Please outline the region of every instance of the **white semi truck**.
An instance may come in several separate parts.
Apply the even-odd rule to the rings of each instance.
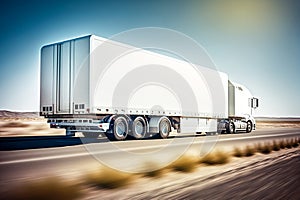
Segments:
[[[251,113],[258,105],[258,99],[253,97],[246,87],[228,80],[228,76],[224,73],[175,58],[92,35],[86,36],[44,46],[41,50],[40,115],[47,117],[51,128],[66,128],[66,135],[72,136],[77,132],[81,132],[85,135],[103,133],[111,140],[124,140],[129,137],[139,139],[155,135],[165,139],[172,133],[182,134],[187,133],[232,133],[240,131],[250,132],[255,129],[255,121]]]

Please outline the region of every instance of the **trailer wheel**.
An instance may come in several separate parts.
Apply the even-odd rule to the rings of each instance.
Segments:
[[[247,122],[246,133],[250,133],[252,130],[252,122],[250,121]]]
[[[164,139],[168,137],[171,130],[171,127],[169,121],[165,118],[161,120],[159,124],[159,134],[160,138],[163,138]]]
[[[235,132],[235,127],[233,122],[230,122],[228,125],[227,130],[226,130],[228,134],[236,133]]]
[[[134,137],[134,138],[139,139],[144,138],[144,137],[146,134],[147,129],[146,128],[146,123],[143,117],[139,117],[135,118],[132,124],[132,133]]]
[[[113,125],[113,138],[111,139],[117,140],[125,140],[128,134],[128,123],[126,119],[122,116],[119,116],[114,120]],[[110,139],[112,138],[108,138]]]

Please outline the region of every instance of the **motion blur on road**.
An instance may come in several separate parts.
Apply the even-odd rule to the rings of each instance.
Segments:
[[[78,179],[91,171],[95,170],[104,165],[122,171],[133,173],[139,173],[144,171],[146,163],[155,163],[158,168],[166,166],[182,155],[188,153],[198,156],[202,156],[216,149],[226,152],[232,152],[235,147],[243,148],[248,145],[270,143],[274,141],[287,140],[294,138],[300,138],[300,130],[299,121],[291,122],[272,122],[268,121],[258,122],[258,129],[251,133],[240,132],[235,134],[226,134],[210,136],[203,134],[187,134],[166,139],[155,139],[133,140],[110,142],[105,137],[87,138],[79,134],[74,137],[64,137],[64,131],[58,130],[50,130],[45,122],[40,120],[34,121],[7,120],[0,123],[0,169],[1,173],[0,190],[4,194],[19,184],[28,181],[37,180],[45,177],[56,176],[71,180]],[[187,198],[192,199],[206,198],[221,199],[228,199],[237,197],[262,198],[267,197],[297,199],[295,192],[300,185],[300,172],[299,147],[294,150],[286,150],[269,154],[273,156],[258,155],[237,161],[235,158],[232,162],[223,166],[207,167],[190,174],[172,174],[172,178],[165,178],[165,182],[153,181],[149,190],[143,180],[137,180],[141,182],[137,197],[129,188],[136,188],[136,183],[126,189],[121,189],[113,195],[123,195],[127,191],[129,195],[124,198],[146,199],[163,197],[167,199],[171,197],[181,199]],[[95,195],[89,197],[97,199],[97,195],[101,196],[101,190]],[[104,192],[104,197],[111,198],[108,194]],[[275,196],[278,192],[282,196]],[[121,196],[113,196],[117,199]]]

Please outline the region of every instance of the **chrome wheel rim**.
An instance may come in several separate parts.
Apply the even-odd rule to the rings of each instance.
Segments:
[[[135,133],[140,136],[141,135],[142,135],[144,131],[144,127],[142,122],[141,121],[137,121],[134,128],[135,129]]]
[[[161,125],[161,132],[163,135],[167,135],[169,130],[168,125],[169,124],[165,121],[163,121]]]
[[[125,135],[125,131],[126,127],[125,129],[126,126],[124,122],[122,121],[118,121],[116,125],[116,134],[121,137],[122,137]]]

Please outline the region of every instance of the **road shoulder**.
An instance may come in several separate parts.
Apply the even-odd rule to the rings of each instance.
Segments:
[[[262,199],[273,199],[279,197],[291,199],[296,199],[295,189],[300,187],[300,158],[300,148],[283,150],[269,154],[270,155],[257,154],[250,158],[235,158],[229,163],[225,165],[215,166],[208,166],[200,165],[196,171],[192,173],[178,173],[172,172],[165,175],[161,178],[156,179],[152,178],[146,178],[138,179],[135,183],[128,187],[114,191],[104,190],[90,190],[88,199],[108,198],[109,199],[152,199],[159,198],[168,199],[172,198],[181,199],[226,199],[239,198]]]

